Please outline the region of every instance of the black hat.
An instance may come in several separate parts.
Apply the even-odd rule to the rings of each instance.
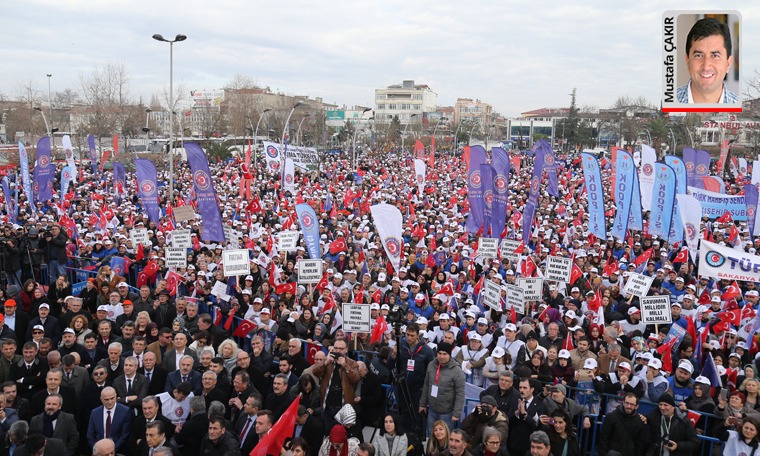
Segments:
[[[485,395],[480,399],[480,403],[483,404],[492,405],[490,406],[498,407],[497,401],[496,401],[494,397],[489,395]]]
[[[442,342],[438,344],[437,348],[437,352],[445,352],[450,355],[451,355],[453,349],[452,345],[446,342]]]
[[[534,339],[537,340],[539,339],[535,331],[531,331],[527,333],[526,340]]]
[[[665,393],[660,396],[658,403],[666,403],[674,407],[676,406],[674,398],[670,393]]]

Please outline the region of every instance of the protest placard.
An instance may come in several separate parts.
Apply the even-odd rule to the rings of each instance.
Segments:
[[[173,215],[176,222],[190,221],[195,220],[196,216],[191,205],[186,205],[184,206],[180,206],[173,209]]]
[[[570,258],[554,256],[548,256],[546,260],[546,270],[544,275],[546,280],[551,280],[568,283],[570,282],[572,267],[572,259]]]
[[[502,311],[501,300],[501,287],[493,281],[489,280],[485,280],[485,284],[482,291],[483,303],[493,309],[498,311]]]
[[[187,249],[184,248],[168,247],[165,250],[165,263],[167,267],[182,268],[187,268]]]
[[[316,284],[322,279],[323,273],[323,264],[321,259],[300,259],[297,264],[298,268],[298,284]]]
[[[148,245],[152,244],[151,243],[148,236],[148,228],[135,228],[130,231],[130,237],[132,240],[134,245],[136,246],[139,244]]]
[[[669,296],[651,296],[649,297],[641,297],[640,302],[640,307],[642,319],[640,320],[645,324],[669,324],[672,322],[671,303]]]
[[[517,278],[517,285],[522,288],[524,293],[523,298],[527,301],[537,301],[542,299],[543,291],[543,279],[539,278]]]
[[[247,275],[250,274],[250,265],[248,249],[241,249],[237,250],[231,250],[223,251],[222,253],[224,269],[224,275],[228,277],[233,276]]]
[[[172,246],[178,248],[182,248],[187,249],[193,247],[192,242],[190,229],[178,229],[171,232],[172,236]]]
[[[624,295],[630,294],[641,298],[646,296],[655,277],[651,277],[640,274],[633,273],[629,276],[623,291]]]
[[[525,307],[524,292],[522,288],[516,285],[505,285],[506,293],[506,298],[505,300],[508,308],[510,307],[519,314],[525,315]]]
[[[497,258],[498,250],[498,239],[490,238],[480,238],[478,242],[478,253],[481,257],[488,258]]]
[[[299,231],[284,231],[277,234],[278,241],[278,250],[283,251],[289,252],[293,252],[297,250],[297,245],[300,233]]]
[[[342,307],[343,309],[343,324],[342,329],[346,332],[354,333],[359,332],[370,333],[370,304],[354,304],[344,303]]]

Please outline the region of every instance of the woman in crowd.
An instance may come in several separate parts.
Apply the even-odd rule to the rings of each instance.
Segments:
[[[390,413],[385,415],[383,426],[379,434],[376,435],[372,443],[376,451],[376,456],[403,456],[407,454],[408,441],[406,435],[399,429],[398,420],[394,414]]]
[[[74,330],[77,337],[77,341],[80,345],[84,346],[84,342],[86,334],[92,333],[92,330],[89,329],[89,323],[87,318],[83,315],[77,315],[71,319],[70,327]]]
[[[298,383],[291,388],[290,392],[292,397],[295,397],[301,394],[301,399],[300,404],[305,406],[311,415],[319,417],[321,413],[320,390],[313,376],[311,375],[302,375],[299,379]]]
[[[728,416],[721,424],[717,433],[717,437],[725,442],[722,454],[727,456],[742,455],[756,455],[760,441],[760,425],[757,418],[753,416],[749,416],[742,418]]]
[[[432,435],[428,440],[425,452],[426,456],[447,456],[450,454],[448,446],[449,444],[449,428],[445,421],[441,420],[434,421],[432,428]]]
[[[550,424],[545,427],[551,442],[551,454],[554,456],[576,456],[580,454],[580,449],[578,439],[572,429],[572,425],[570,417],[564,409],[560,408],[551,413]]]
[[[61,315],[64,305],[64,299],[68,296],[72,295],[72,289],[71,285],[68,281],[66,275],[63,274],[58,276],[53,286],[50,286],[48,292],[48,300],[51,307],[50,315],[57,318]]]
[[[506,442],[502,442],[501,433],[496,428],[488,426],[483,430],[482,441],[478,446],[473,449],[472,454],[474,456],[510,456],[510,455],[506,447]]]
[[[237,359],[237,355],[239,348],[236,342],[231,339],[226,339],[219,344],[218,350],[219,356],[223,358],[225,367],[229,375],[234,367],[236,366]]]

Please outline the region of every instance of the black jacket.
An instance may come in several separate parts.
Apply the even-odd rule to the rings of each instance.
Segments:
[[[212,442],[207,436],[204,437],[200,448],[200,456],[239,456],[241,455],[238,441],[230,431],[226,431],[219,439],[216,443]]]
[[[500,411],[504,412],[507,417],[511,417],[517,409],[517,406],[519,398],[519,393],[515,386],[504,392],[502,392],[498,385],[492,385],[480,393],[480,399],[487,395],[495,398],[497,403],[497,407]]]
[[[208,431],[209,422],[207,413],[204,411],[193,414],[184,424],[180,432],[175,435],[175,440],[181,447],[180,452],[182,456],[196,456],[200,455],[201,444],[205,437]]]
[[[695,450],[699,447],[699,441],[694,428],[689,421],[684,418],[678,416],[676,411],[671,421],[668,435],[668,439],[676,442],[678,446],[676,450],[670,452],[670,456],[681,456],[692,455]],[[661,432],[661,428],[662,416],[658,408],[647,416],[650,440],[650,447],[658,448],[663,439]]]
[[[612,450],[619,451],[624,456],[632,456],[644,454],[649,442],[649,428],[643,422],[637,413],[630,415],[626,414],[622,405],[611,412],[607,414],[604,420],[599,434],[597,446],[599,454],[603,455]]]

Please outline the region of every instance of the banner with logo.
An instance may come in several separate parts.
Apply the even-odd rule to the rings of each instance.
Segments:
[[[695,175],[696,160],[697,152],[694,148],[683,148],[683,160],[686,168],[687,178],[687,186],[693,186],[693,183]]]
[[[581,153],[582,163],[585,184],[587,192],[588,211],[589,219],[588,226],[590,232],[600,239],[607,239],[605,213],[604,192],[599,163],[595,156],[589,153]]]
[[[656,151],[648,145],[642,144],[641,157],[641,166],[639,174],[642,207],[644,211],[650,211],[651,209],[652,196],[654,185],[654,171],[656,163]]]
[[[755,282],[760,281],[760,256],[754,255],[728,247],[704,240],[702,240],[700,246],[699,272],[701,276],[742,281],[751,281]]]
[[[320,246],[319,220],[313,208],[306,203],[296,204],[296,212],[309,255],[310,259],[321,259]]]
[[[303,169],[316,169],[319,162],[319,157],[315,148],[311,148],[298,146],[288,143],[286,149],[284,145],[277,143],[267,141],[263,141],[264,153],[267,164],[267,168],[269,172],[279,172],[283,158],[289,158],[293,160],[294,166]]]
[[[33,183],[34,201],[46,201],[52,199],[53,193],[53,183],[55,167],[51,162],[50,150],[51,144],[51,140],[48,136],[41,138],[38,142],[36,152],[37,158],[33,173]]]
[[[378,234],[380,238],[387,256],[396,271],[400,268],[402,244],[403,224],[403,218],[400,211],[397,207],[384,203],[370,206],[370,211]]]
[[[547,174],[548,179],[547,186],[547,192],[554,197],[559,197],[558,182],[557,174],[558,168],[554,152],[549,143],[545,140],[539,140],[539,147],[544,151],[544,170]]]
[[[284,164],[284,170],[282,178],[283,190],[289,192],[294,195],[295,191],[295,165],[292,159],[286,157]]]
[[[746,203],[745,196],[728,195],[701,189],[694,187],[688,187],[688,192],[693,196],[701,203],[702,211],[702,216],[706,216],[712,219],[718,218],[727,212],[731,213],[733,220],[738,220],[742,221],[747,220]]]
[[[22,187],[31,207],[34,207],[34,195],[32,191],[32,182],[29,170],[29,160],[27,152],[23,143],[19,141],[19,158],[21,171]]]
[[[76,176],[76,169],[71,167],[72,166],[66,165],[61,171],[60,179],[61,183],[61,199],[63,200],[68,190],[69,185],[73,182],[75,182]]]
[[[757,210],[758,208],[759,192],[757,186],[750,184],[744,186],[745,199],[747,211],[748,224],[751,235],[756,237],[760,232],[760,221]]]
[[[717,168],[716,173],[719,175],[723,175],[724,170],[727,159],[730,146],[730,140],[724,140],[721,144],[720,154],[719,158],[717,162]]]
[[[628,228],[634,230],[643,230],[644,227],[643,222],[643,217],[642,202],[638,172],[633,172],[633,191],[631,201],[631,209],[629,215]]]
[[[414,159],[415,181],[418,188],[418,195],[421,199],[424,195],[424,191],[426,174],[426,165],[424,161],[420,159]]]
[[[135,164],[139,198],[143,207],[150,220],[158,224],[160,217],[157,186],[157,175],[156,168],[150,160],[144,159],[136,159]]]
[[[93,175],[97,175],[98,169],[98,157],[95,140],[94,136],[90,133],[87,138],[90,157],[91,163],[91,167]]]
[[[757,160],[753,161],[753,166],[751,176],[751,183],[756,185],[760,185],[760,160]]]
[[[3,196],[5,203],[8,217],[8,221],[13,224],[17,224],[17,210],[10,189],[9,182],[7,176],[3,176],[2,181],[2,186]]]
[[[224,242],[225,238],[217,196],[214,187],[210,174],[207,157],[201,147],[197,143],[189,142],[184,144],[187,156],[187,160],[192,172],[197,207],[202,219],[202,240],[207,241],[215,241]]]
[[[540,148],[535,152],[533,174],[530,185],[528,200],[523,211],[523,231],[522,236],[524,244],[528,244],[531,234],[531,229],[536,209],[538,205],[538,196],[540,189],[544,163],[544,151]]]
[[[126,194],[126,174],[124,165],[120,162],[114,162],[113,165],[114,192],[118,199],[120,200],[122,196]]]
[[[264,150],[264,154],[267,166],[267,171],[271,173],[275,172],[280,174],[282,163],[280,149],[278,144],[270,142],[263,141]]]
[[[677,157],[671,156],[665,156],[665,162],[674,170],[676,177],[676,194],[687,194],[687,170],[684,161]],[[671,234],[668,238],[668,242],[672,244],[683,240],[683,227],[678,205],[676,200],[674,204],[673,219],[671,226]]]
[[[491,149],[492,155],[492,164],[494,176],[493,181],[493,199],[491,219],[491,229],[493,237],[499,237],[504,230],[506,225],[510,170],[510,160],[508,155],[503,148],[495,147]]]
[[[494,174],[492,166],[489,164],[482,164],[480,165],[483,184],[483,201],[484,205],[483,216],[483,236],[491,238],[495,237],[497,238],[501,233],[493,233],[491,216],[493,215],[493,199],[494,195],[493,190],[493,178]]]
[[[710,171],[710,167],[711,157],[708,151],[701,150],[696,150],[696,156],[693,186],[700,188],[704,188],[702,178],[709,176]]]
[[[635,170],[633,158],[627,151],[622,150],[618,150],[615,163],[616,177],[613,189],[616,208],[616,214],[610,234],[621,241],[625,239],[628,227],[629,215],[631,211],[631,203],[634,185],[633,178]]]
[[[701,222],[702,210],[700,202],[691,195],[681,194],[677,194],[676,199],[680,209],[681,222],[684,228],[684,232],[685,240],[690,252],[692,258],[696,258],[698,252],[698,248],[701,232]]]
[[[483,212],[484,208],[483,197],[483,184],[480,165],[486,163],[486,151],[482,146],[478,145],[470,147],[470,156],[468,176],[468,199],[470,203],[470,213],[466,222],[466,229],[471,234],[475,234],[479,231],[483,224]]]
[[[654,236],[658,236],[663,239],[668,239],[670,232],[672,222],[674,205],[675,199],[676,179],[674,170],[666,164],[658,162],[655,166],[655,183],[652,197],[649,233]]]

